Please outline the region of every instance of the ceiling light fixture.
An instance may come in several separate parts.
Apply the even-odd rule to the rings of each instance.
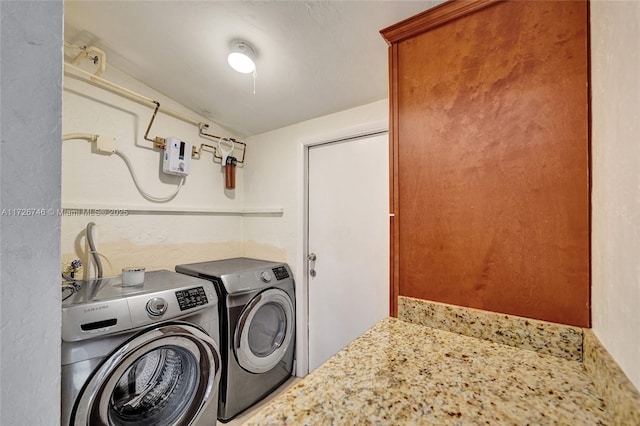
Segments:
[[[255,51],[251,45],[244,41],[236,41],[232,43],[231,52],[228,56],[228,62],[231,67],[238,72],[247,74],[255,71],[256,67],[254,61]]]

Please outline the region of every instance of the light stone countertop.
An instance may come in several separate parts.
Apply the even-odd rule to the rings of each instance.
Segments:
[[[449,332],[388,318],[381,321],[320,367],[276,398],[248,421],[245,425],[429,425],[440,424],[463,425],[490,424],[505,425],[546,424],[579,425],[606,425],[611,423],[606,409],[582,363]]]

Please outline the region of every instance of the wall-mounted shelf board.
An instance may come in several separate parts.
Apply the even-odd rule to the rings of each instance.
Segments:
[[[120,206],[101,204],[73,203],[63,203],[63,214],[68,216],[79,215],[102,216],[124,216],[138,214],[160,214],[199,215],[221,215],[244,216],[282,216],[284,213],[284,209],[280,207],[258,208],[235,208],[231,207],[223,208],[210,208],[182,206],[148,205]]]

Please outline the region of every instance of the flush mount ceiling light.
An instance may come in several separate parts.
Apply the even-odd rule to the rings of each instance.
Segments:
[[[251,45],[244,41],[234,41],[231,46],[231,52],[228,57],[228,62],[231,67],[238,72],[247,74],[255,71],[256,67],[253,60],[255,56],[255,51]]]

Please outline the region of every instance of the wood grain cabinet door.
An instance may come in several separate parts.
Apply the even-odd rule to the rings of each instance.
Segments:
[[[590,326],[590,221],[588,43],[588,3],[581,1],[559,1],[453,2],[444,4],[381,32],[390,44],[391,115],[394,228],[393,242],[393,289],[395,294],[579,326]]]

